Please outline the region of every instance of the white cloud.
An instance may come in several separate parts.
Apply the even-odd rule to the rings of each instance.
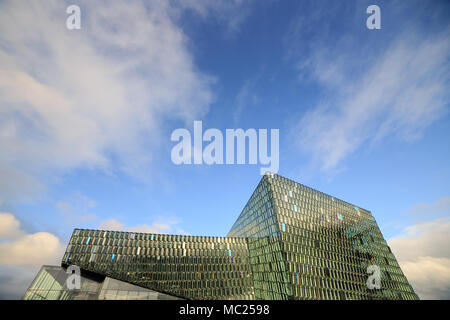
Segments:
[[[3,1],[0,5],[0,120],[0,147],[2,151],[0,162],[0,199],[10,199],[12,193],[21,195],[21,188],[10,182],[10,177],[19,175],[24,185],[28,180],[29,193],[45,188],[40,178],[43,174],[54,175],[76,168],[99,168],[109,172],[122,171],[138,176],[146,176],[148,165],[160,141],[168,137],[161,137],[164,120],[171,119],[189,121],[206,113],[213,98],[210,86],[212,79],[196,69],[188,47],[188,40],[172,18],[169,2],[117,1],[106,4],[81,0],[82,30],[69,30],[65,28],[66,5],[63,1],[50,0],[43,3],[39,1]]]
[[[417,223],[406,228],[405,229],[402,235],[389,239],[392,246],[398,249],[396,256],[401,260],[411,260],[418,256],[426,256],[450,258],[450,251],[447,246],[450,242],[450,220],[449,216],[444,218],[440,218],[430,221]]]
[[[61,258],[63,250],[60,241],[55,235],[45,232],[40,232],[32,234],[28,234],[17,240],[12,242],[0,243],[0,265],[38,265],[47,264],[51,261],[58,261],[54,259],[57,257]]]
[[[450,242],[450,218],[446,217],[426,222],[419,223],[406,228],[402,234],[387,241],[388,242],[400,265],[405,275],[421,299],[450,299],[450,251],[448,246]]]
[[[443,197],[432,203],[418,203],[411,208],[408,212],[409,213],[415,215],[426,215],[441,214],[445,214],[450,215],[450,197]]]
[[[101,222],[98,229],[102,230],[121,231],[127,231],[147,233],[161,233],[168,234],[172,233],[179,234],[189,234],[177,226],[180,224],[180,220],[176,219],[167,219],[159,218],[150,225],[145,224],[129,227],[122,223],[116,219],[108,219]]]
[[[0,212],[0,300],[9,299],[20,299],[27,289],[36,275],[40,267],[45,264],[50,264],[59,265],[64,252],[64,248],[58,237],[48,232],[28,233],[22,229],[20,223],[12,213]]]
[[[342,17],[338,16],[329,17],[319,10],[311,16],[304,19],[286,41],[291,50],[289,57],[293,56],[301,78],[305,80],[311,80],[321,87],[319,102],[311,107],[298,119],[293,127],[299,149],[310,156],[315,164],[323,170],[337,170],[340,163],[347,157],[365,146],[375,144],[389,136],[394,136],[402,141],[413,141],[421,137],[427,128],[448,112],[450,70],[448,60],[450,56],[449,29],[445,29],[431,36],[423,34],[405,22],[403,32],[396,29],[397,37],[384,37],[382,42],[370,42],[368,34],[344,34],[336,39],[331,37],[329,28]]]
[[[251,6],[256,2],[251,0],[236,0],[220,1],[198,0],[180,0],[176,3],[182,8],[192,10],[203,18],[212,17],[221,21],[221,22],[226,24],[227,31],[227,35],[231,36],[239,32],[242,24],[251,12]]]
[[[20,228],[20,223],[11,213],[0,213],[0,224],[2,227],[0,230],[0,265],[7,266],[23,265],[26,266],[37,266],[52,263],[58,263],[62,256],[64,249],[58,237],[48,232],[41,232],[30,234],[27,233]]]
[[[442,299],[449,300],[450,298],[450,259],[446,258],[423,257],[419,257],[413,261],[404,261],[400,264],[404,273],[408,278],[410,282],[421,299],[430,300]]]
[[[0,212],[0,240],[7,239],[17,238],[22,236],[23,232],[20,228],[20,223],[12,214],[4,212]]]
[[[108,219],[101,222],[100,223],[98,229],[102,230],[119,231],[124,231],[125,226],[117,220],[115,219]]]

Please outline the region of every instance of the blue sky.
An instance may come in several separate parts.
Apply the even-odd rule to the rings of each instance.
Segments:
[[[67,30],[65,8],[74,2],[54,1],[0,1],[0,148],[0,207],[2,226],[0,230],[0,298],[16,297],[30,279],[39,264],[56,264],[74,228],[99,228],[225,236],[261,178],[258,165],[174,165],[171,160],[171,132],[179,127],[193,131],[193,120],[202,120],[204,128],[280,129],[279,174],[372,211],[386,239],[390,240],[405,273],[423,298],[450,298],[450,251],[447,247],[450,227],[449,100],[450,4],[445,1],[171,1],[114,1],[107,5],[92,1],[76,1],[82,12],[81,30]],[[366,29],[366,7],[376,3],[381,9],[381,30]],[[30,257],[29,251],[42,251],[41,255]]]

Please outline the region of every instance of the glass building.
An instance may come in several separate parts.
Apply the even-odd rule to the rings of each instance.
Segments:
[[[117,299],[121,296],[107,295],[105,284],[110,281],[131,285],[129,292],[142,292],[136,288],[142,288],[148,297],[196,299],[219,299],[336,300],[368,300],[377,299],[412,300],[418,297],[404,275],[370,211],[330,196],[278,175],[268,173],[263,177],[226,237],[174,235],[75,229],[62,259],[61,267],[43,267],[23,299],[39,299],[35,292],[41,290],[49,290],[48,285],[38,281],[52,268],[59,268],[60,272],[71,265],[79,266],[84,273],[103,277],[97,289],[87,290],[80,297],[99,299]],[[370,275],[367,270],[369,266],[375,266],[380,272],[379,287],[370,289],[367,283]],[[62,288],[55,291],[65,292],[63,284],[55,280]],[[60,297],[68,297],[71,293],[60,293]],[[54,299],[55,295],[48,293],[46,297]]]
[[[23,300],[180,300],[180,298],[172,296],[107,277],[97,274],[82,271],[80,277],[80,288],[77,290],[70,290],[67,285],[68,277],[72,274],[64,268],[56,266],[43,266],[23,297]]]

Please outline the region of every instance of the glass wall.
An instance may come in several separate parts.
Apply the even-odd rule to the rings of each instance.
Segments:
[[[63,267],[73,264],[86,270],[171,295],[191,299],[407,299],[418,299],[401,270],[370,211],[307,187],[278,175],[268,174],[263,177],[226,237],[217,237],[157,234],[75,229],[62,260]],[[381,269],[381,289],[368,289],[366,283],[368,278],[367,267],[373,265]],[[108,291],[105,295],[114,294]]]
[[[82,271],[80,277],[81,288],[78,290],[69,290],[66,283],[70,274],[66,273],[66,269],[58,266],[43,266],[22,299],[27,300],[171,300],[179,298],[137,286],[111,278],[87,273]]]
[[[280,239],[281,233],[279,227],[278,219],[274,205],[273,194],[268,178],[264,176],[244,208],[242,212],[228,234],[230,236],[244,237],[248,239],[249,252],[255,290],[255,299],[289,299],[292,295],[292,286],[290,285],[288,272],[283,255]]]
[[[90,271],[99,273],[144,287],[177,296],[193,299],[254,299],[253,279],[249,261],[248,244],[246,238],[220,237],[207,237],[180,235],[154,234],[75,229],[63,258],[62,264],[66,266],[73,264]]]
[[[269,176],[278,218],[278,226],[281,231],[281,242],[295,298],[303,299],[418,299],[401,270],[395,258],[387,244],[373,216],[369,211],[277,175]],[[368,274],[366,268],[371,265],[377,265],[381,271],[381,289],[368,289],[367,284]]]

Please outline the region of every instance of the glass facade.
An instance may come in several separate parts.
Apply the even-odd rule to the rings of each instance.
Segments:
[[[75,229],[61,263],[65,266],[73,264],[90,271],[135,284],[147,288],[190,299],[252,299],[254,295],[247,240],[243,238],[225,237],[208,237],[179,235],[153,234]]]
[[[277,175],[268,175],[268,179],[277,216],[280,243],[292,290],[286,292],[295,299],[356,299],[360,300],[383,299],[394,299],[409,300],[418,299],[403,273],[385,240],[374,218],[369,211]],[[367,268],[372,265],[379,267],[381,274],[381,289],[369,289],[367,285],[368,274]]]
[[[189,299],[305,299],[320,300],[337,299],[341,300],[352,299],[364,300],[381,299],[394,299],[407,300],[418,299],[399,266],[370,211],[348,203],[275,174],[268,173],[263,177],[226,237],[209,237],[75,229],[62,260],[62,266],[76,265],[84,270],[169,295]],[[367,283],[369,266],[376,266],[381,272],[380,289],[369,289]]]
[[[271,184],[268,176],[264,176],[247,203],[237,220],[228,234],[229,237],[243,237],[247,239],[249,249],[249,253],[255,291],[255,299],[290,299],[292,296],[292,287],[289,282],[289,275],[280,238],[281,234],[280,230],[279,219],[275,205]]]
[[[134,285],[104,276],[88,273],[81,271],[80,280],[80,290],[69,290],[67,286],[67,280],[70,275],[64,268],[57,266],[43,266],[34,280],[24,295],[22,300],[179,300],[179,298],[164,294]]]

